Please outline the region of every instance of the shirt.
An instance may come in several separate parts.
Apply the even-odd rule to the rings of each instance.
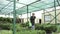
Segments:
[[[33,26],[35,23],[35,19],[36,17],[35,16],[31,16],[30,19],[30,20]]]

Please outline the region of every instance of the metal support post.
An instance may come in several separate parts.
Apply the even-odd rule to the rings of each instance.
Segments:
[[[54,4],[55,14],[55,25],[57,23],[56,12],[56,0],[54,0]]]
[[[14,4],[13,11],[14,12],[13,15],[14,19],[13,17],[13,34],[16,34],[16,27],[15,29],[16,21],[16,0],[14,0]]]
[[[28,20],[28,10],[29,12],[28,8],[28,4],[27,7],[27,22]]]

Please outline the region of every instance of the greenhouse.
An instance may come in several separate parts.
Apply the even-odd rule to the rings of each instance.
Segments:
[[[60,34],[60,0],[0,0],[0,34]],[[34,25],[32,25],[34,23]],[[34,29],[32,29],[33,27]],[[35,19],[35,18],[37,18]],[[31,22],[31,21],[33,21]],[[32,23],[32,22],[34,22]],[[35,15],[35,16],[34,16]],[[31,18],[32,17],[32,18]],[[34,18],[34,19],[33,19]],[[32,20],[31,19],[32,19]]]

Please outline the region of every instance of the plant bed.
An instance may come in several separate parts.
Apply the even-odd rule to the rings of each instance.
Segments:
[[[41,24],[43,25],[39,24],[41,25],[37,25],[35,29],[38,30],[45,30],[46,32],[46,34],[52,34],[52,32],[56,32],[57,30],[57,26],[56,25],[48,24]]]
[[[10,30],[10,25],[8,24],[0,24],[0,28],[3,30]]]

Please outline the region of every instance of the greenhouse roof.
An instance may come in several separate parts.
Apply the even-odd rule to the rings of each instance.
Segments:
[[[37,11],[50,8],[54,7],[54,0],[16,0],[16,13],[20,15],[26,13],[28,12],[26,11],[31,12]],[[0,14],[13,14],[13,10],[14,4],[13,0],[0,0]],[[60,0],[55,0],[56,4],[56,6],[59,6],[60,4]],[[28,11],[27,9],[28,7]]]

